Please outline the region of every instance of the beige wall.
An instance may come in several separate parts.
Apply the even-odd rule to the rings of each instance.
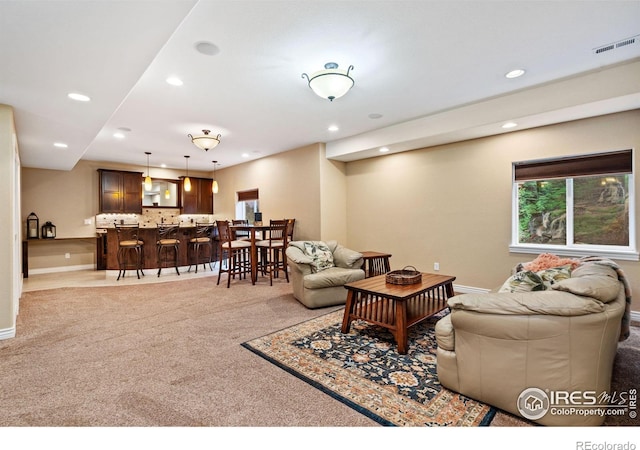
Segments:
[[[348,245],[357,249],[389,252],[393,254],[391,261],[392,269],[400,269],[406,265],[412,265],[423,271],[433,271],[434,262],[440,262],[440,273],[454,275],[458,285],[488,289],[502,284],[516,263],[533,259],[535,255],[509,253],[511,230],[511,163],[516,161],[629,148],[640,148],[640,110],[628,112],[495,136],[347,163],[347,201]],[[640,292],[640,262],[619,261],[631,281],[633,291]],[[636,212],[640,193],[640,175],[635,176]],[[632,309],[640,311],[640,295],[636,295]]]
[[[57,238],[95,237],[95,216],[99,211],[99,176],[97,170],[101,168],[146,172],[146,166],[133,166],[93,161],[79,161],[72,170],[66,171],[23,168],[21,188],[22,194],[22,226],[26,229],[26,218],[30,212],[35,212],[39,218],[41,227],[46,221],[51,221],[56,227]],[[29,270],[53,268],[74,268],[80,266],[90,266],[95,264],[95,239],[52,242],[43,240],[29,243]],[[177,179],[185,173],[178,170],[151,168],[152,176],[158,178]],[[210,177],[212,173],[206,172],[189,171],[191,176]],[[92,224],[84,224],[85,219],[90,219]],[[70,259],[65,258],[65,253],[69,253]]]
[[[326,160],[323,144],[316,144],[215,171],[221,190],[214,198],[214,219],[234,219],[236,191],[258,188],[264,220],[287,217],[296,217],[296,239],[336,239],[357,250],[387,251],[393,254],[391,261],[393,270],[412,264],[421,270],[432,271],[434,262],[440,262],[440,273],[456,275],[456,285],[485,289],[494,288],[502,283],[516,263],[533,259],[534,255],[509,253],[511,235],[511,163],[515,161],[640,147],[640,110],[627,112],[484,138],[347,163]],[[93,162],[81,161],[71,172],[23,169],[23,219],[34,210],[42,221],[51,220],[58,226],[58,235],[91,235],[93,228],[83,224],[84,217],[93,217],[97,210],[97,167],[144,171],[144,167],[115,167]],[[640,292],[640,263],[620,261],[629,278],[634,292]],[[637,174],[635,183],[637,212],[640,178]],[[640,312],[640,296],[636,295],[633,309]],[[158,175],[152,170],[157,177],[176,178],[182,173]],[[58,249],[55,258],[63,253]]]
[[[338,222],[330,226],[323,226],[324,206],[331,205],[331,198],[337,198],[336,204],[344,203],[346,194],[344,190],[347,184],[342,180],[336,184],[341,186],[325,193],[321,188],[323,180],[329,180],[335,177],[335,165],[324,158],[324,144],[315,144],[224,169],[215,171],[219,184],[219,192],[215,197],[216,207],[214,213],[216,219],[231,219],[235,217],[235,208],[236,192],[257,188],[259,192],[259,207],[263,215],[263,222],[273,219],[296,218],[294,239],[340,239],[346,236],[346,221],[343,215]],[[320,166],[326,166],[323,171]]]
[[[18,300],[21,289],[21,231],[19,225],[19,202],[20,194],[16,185],[19,177],[19,163],[17,152],[15,136],[15,127],[12,107],[5,105],[0,105],[0,203],[2,207],[0,215],[0,275],[0,339],[8,338],[15,335],[15,319],[18,312]]]

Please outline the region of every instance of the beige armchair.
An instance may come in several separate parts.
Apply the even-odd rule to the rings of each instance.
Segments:
[[[463,294],[448,299],[451,313],[436,323],[437,357],[437,370],[439,381],[444,387],[543,425],[579,426],[593,426],[603,424],[605,416],[582,414],[594,395],[609,394],[612,370],[618,342],[621,337],[621,324],[629,292],[625,292],[625,283],[611,267],[594,263],[587,263],[575,269],[569,278],[557,282],[547,290],[527,292],[495,292],[484,294]],[[564,392],[574,396],[572,401],[562,400]],[[577,406],[574,411],[563,406]]]
[[[346,303],[347,291],[343,286],[348,283],[360,280],[365,278],[365,273],[361,268],[363,264],[362,254],[346,248],[335,241],[292,241],[287,248],[286,253],[295,298],[308,308],[313,309]]]

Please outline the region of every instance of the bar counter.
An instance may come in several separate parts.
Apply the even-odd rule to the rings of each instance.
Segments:
[[[148,227],[141,227],[139,230],[139,237],[144,243],[143,269],[158,269],[157,263],[156,244],[157,239],[156,228]],[[117,258],[118,244],[118,239],[115,228],[106,228],[106,233],[102,232],[106,237],[105,253],[107,270],[119,270]],[[178,231],[179,247],[178,266],[189,266],[189,262],[187,257],[188,245],[189,240],[195,236],[195,226],[181,226]],[[212,258],[212,262],[217,260],[218,240],[214,240],[214,254]]]

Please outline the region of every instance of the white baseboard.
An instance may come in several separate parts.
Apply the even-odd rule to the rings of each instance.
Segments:
[[[631,311],[631,321],[634,322],[640,322],[640,312],[635,311]]]
[[[44,268],[34,269],[30,269],[28,274],[41,274],[63,272],[67,272],[85,270],[95,270],[95,264],[86,264],[84,265],[63,266],[55,267]]]
[[[11,339],[9,338],[14,338],[16,334],[16,330],[15,327],[11,327],[13,328],[1,329],[0,330],[0,340]]]

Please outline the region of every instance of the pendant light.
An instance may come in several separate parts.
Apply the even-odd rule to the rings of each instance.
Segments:
[[[144,152],[147,156],[147,176],[146,176],[144,181],[145,191],[151,191],[152,189],[152,180],[150,176],[149,163],[149,156],[152,154],[149,152]]]
[[[219,190],[219,188],[218,183],[216,179],[215,172],[217,161],[212,161],[214,165],[213,175],[212,192],[215,194],[217,194]]]
[[[191,183],[190,179],[188,175],[188,161],[189,155],[185,155],[186,163],[186,177],[184,178],[183,185],[185,191],[189,192],[191,189]]]

